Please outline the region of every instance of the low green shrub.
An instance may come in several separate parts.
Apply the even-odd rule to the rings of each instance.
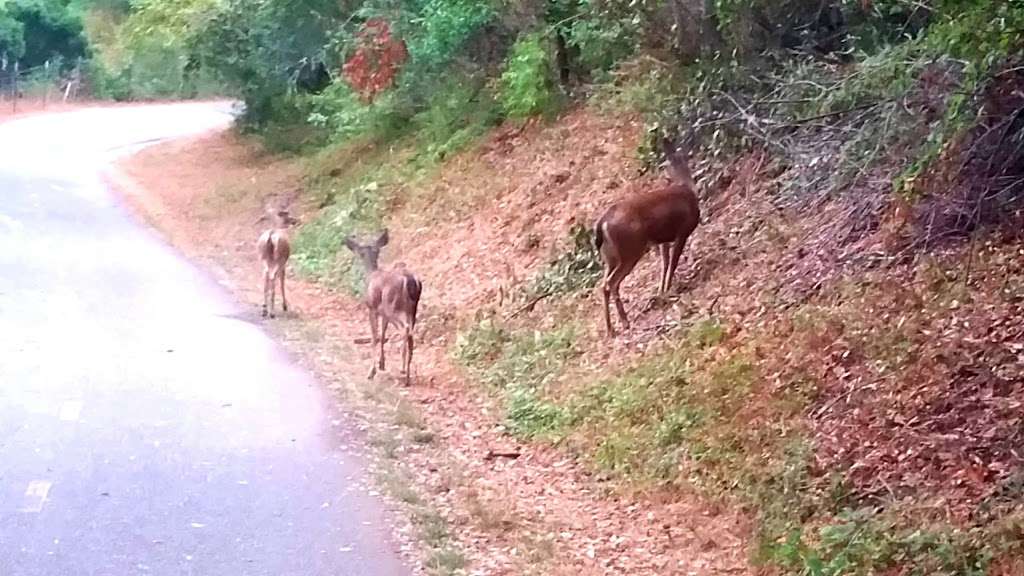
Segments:
[[[507,61],[499,82],[500,89],[499,98],[506,114],[510,117],[520,119],[554,111],[558,103],[557,87],[553,79],[553,72],[550,53],[546,46],[544,38],[538,34],[530,34],[516,42]]]

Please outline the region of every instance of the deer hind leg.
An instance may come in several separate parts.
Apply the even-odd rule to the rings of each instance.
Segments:
[[[379,345],[379,359],[378,366],[381,371],[385,371],[385,354],[386,332],[389,326],[389,320],[385,317],[382,319],[381,334]]]
[[[271,280],[269,274],[269,270],[266,265],[264,265],[263,276],[263,291],[264,299],[262,309],[262,316],[267,317],[269,312],[268,309],[270,284]]]
[[[269,271],[268,277],[270,305],[269,306],[269,318],[275,318],[275,313],[276,289],[278,269],[275,267]]]
[[[667,271],[666,272],[665,291],[668,292],[671,288],[672,281],[676,271],[682,253],[685,247],[687,240],[685,237],[674,242],[671,246],[671,253]]]
[[[287,313],[288,310],[288,304],[285,291],[285,271],[283,265],[278,272],[280,287],[282,306],[282,310]]]
[[[668,244],[660,244],[658,247],[661,257],[662,262],[661,279],[659,287],[659,294],[664,294],[668,291],[670,283],[669,275],[670,263],[670,248]]]
[[[372,380],[380,369],[382,372],[385,368],[384,346],[386,331],[388,326],[388,322],[386,318],[383,318],[383,322],[381,328],[381,336],[379,339],[378,360],[372,364],[371,369],[369,373],[368,378]]]
[[[368,308],[368,314],[371,331],[371,345],[376,345],[381,339],[379,333],[379,320],[377,311],[372,308]]]
[[[607,303],[609,297],[614,300],[615,306],[620,320],[624,328],[628,330],[631,325],[620,295],[620,287],[621,283],[632,271],[642,255],[642,253],[627,260],[620,261],[610,272],[607,277],[604,287],[606,303],[606,322],[610,328],[610,321]],[[613,330],[609,330],[610,335],[614,334]]]
[[[414,342],[412,334],[412,330],[411,326],[407,326],[404,331],[403,362],[403,368],[405,383],[408,386],[411,382],[411,364],[414,346]]]

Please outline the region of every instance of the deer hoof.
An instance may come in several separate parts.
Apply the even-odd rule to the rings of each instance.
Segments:
[[[266,308],[264,307],[262,310],[262,317],[266,318],[268,316],[268,312]]]
[[[375,366],[373,367],[372,367],[368,375],[368,380],[373,380],[377,372],[377,367]]]

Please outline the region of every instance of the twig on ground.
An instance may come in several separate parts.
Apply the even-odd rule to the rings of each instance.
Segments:
[[[532,311],[536,304],[542,300],[551,296],[552,292],[545,292],[537,295],[506,318],[509,320],[514,319],[526,312]]]

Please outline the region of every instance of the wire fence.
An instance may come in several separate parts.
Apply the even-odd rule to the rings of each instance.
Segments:
[[[0,56],[0,106],[9,106],[11,112],[17,112],[19,101],[29,99],[36,102],[41,101],[44,108],[53,102],[66,102],[76,100],[80,95],[83,73],[83,61],[79,58],[73,67],[67,68],[60,59],[50,60],[36,67],[25,68],[17,61],[10,62],[5,56]]]

